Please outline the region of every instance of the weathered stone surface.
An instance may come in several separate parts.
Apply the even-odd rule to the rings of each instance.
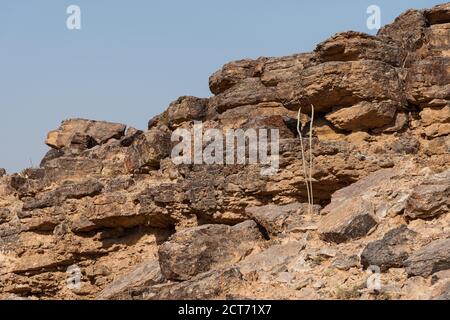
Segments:
[[[343,188],[333,194],[331,203],[322,210],[322,214],[328,215],[334,211],[341,212],[346,212],[345,207],[353,208],[359,201],[373,206],[375,215],[379,218],[383,219],[387,216],[395,215],[401,213],[404,209],[406,205],[406,201],[411,193],[413,188],[420,182],[420,178],[424,176],[412,177],[405,173],[406,168],[393,168],[391,169],[383,169],[371,174],[355,183],[345,188]],[[396,192],[391,191],[396,187]],[[390,193],[393,196],[387,197]],[[331,219],[329,222],[332,223]]]
[[[53,160],[60,157],[64,156],[64,151],[59,149],[50,149],[45,155],[41,161],[40,163],[40,167],[45,167],[49,161]]]
[[[313,104],[317,112],[327,112],[337,107],[348,107],[356,104],[362,101],[378,101],[389,100],[394,101],[401,105],[404,104],[403,85],[394,67],[379,61],[371,60],[360,60],[356,61],[350,61],[326,62],[319,65],[308,68],[301,72],[298,78],[278,85],[277,89],[279,98],[284,102],[287,108],[298,109],[299,105],[302,106],[305,112],[309,111],[311,104]]]
[[[427,56],[444,57],[442,58],[448,57],[450,40],[449,41],[450,27],[450,23],[446,23],[444,24],[432,25],[426,30],[425,37],[425,45],[419,51],[422,56]]]
[[[303,216],[308,213],[309,207],[307,204],[293,203],[291,204],[282,206],[272,205],[268,205],[260,207],[250,207],[246,208],[246,214],[260,225],[264,227],[264,229],[272,235],[284,234],[301,230],[308,230],[308,228],[313,229],[315,226],[306,222]],[[313,210],[316,215],[321,207],[316,205]]]
[[[446,282],[437,288],[434,295],[433,300],[438,300],[449,301],[450,299],[450,282],[448,279]]]
[[[340,270],[347,271],[360,265],[360,258],[356,255],[346,256],[348,255],[338,255],[334,261],[333,260],[332,266]]]
[[[46,142],[46,144],[53,148],[58,149],[70,146],[70,144],[86,144],[87,147],[92,145],[91,140],[97,144],[101,144],[113,138],[118,139],[123,136],[126,128],[126,126],[122,124],[111,123],[107,122],[87,120],[83,119],[72,119],[64,121],[61,125],[60,128],[49,133]]]
[[[230,268],[215,270],[201,274],[189,280],[179,283],[172,283],[153,286],[147,289],[139,290],[133,294],[138,300],[194,300],[217,299],[225,299],[227,295],[231,293],[241,285],[243,284],[242,274],[240,273],[239,269],[235,267]]]
[[[43,254],[34,254],[26,256],[13,266],[12,272],[18,274],[30,273],[35,272],[42,272],[53,269],[58,267],[67,267],[73,264],[75,261],[73,253],[68,253],[60,255],[54,252],[50,252]]]
[[[346,61],[369,60],[379,60],[394,66],[401,66],[406,56],[406,52],[393,42],[391,43],[386,42],[377,37],[362,33],[349,31],[349,32],[339,33],[318,45],[315,51],[322,62],[331,61]]]
[[[129,148],[125,160],[125,166],[128,172],[132,173],[159,167],[160,161],[165,157],[169,156],[171,148],[171,131],[166,127],[159,127],[157,128],[152,128],[151,130],[140,136],[135,140]]]
[[[199,227],[190,229],[177,233],[167,242],[162,245],[159,249],[159,258],[162,272],[167,279],[174,280],[188,280],[197,275],[214,269],[226,267],[238,262],[250,253],[258,242],[262,240],[262,236],[255,222],[248,221],[232,227],[221,225],[206,225]]]
[[[448,136],[449,133],[450,135],[450,123],[445,123],[443,124],[434,124],[430,126],[425,129],[425,133],[428,137],[433,138],[439,137],[442,136]]]
[[[428,137],[433,138],[441,136],[445,136],[450,134],[450,103],[443,107],[439,108],[439,107],[428,108],[424,108],[420,114],[422,125],[425,127],[424,132]]]
[[[182,216],[175,213],[178,208],[172,208],[172,205],[181,206],[186,202],[186,196],[178,186],[173,184],[163,184],[157,187],[146,189],[136,196],[135,203],[139,204],[138,210],[139,214],[147,217],[149,225],[160,228],[172,228],[176,223],[182,219]]]
[[[440,239],[432,242],[428,245],[413,253],[405,263],[406,265],[406,270],[409,276],[418,276],[427,277],[439,271],[450,269],[450,239]]]
[[[378,33],[379,37],[395,41],[399,45],[407,50],[417,50],[422,44],[423,36],[427,26],[428,22],[427,20],[421,11],[411,9],[397,17],[394,22],[381,28]]]
[[[209,103],[210,107],[216,109],[220,113],[232,108],[247,105],[254,105],[266,102],[275,102],[279,101],[276,91],[272,88],[264,86],[259,78],[248,78],[243,80],[230,89],[218,95],[211,98]]]
[[[0,224],[2,224],[8,222],[11,218],[11,213],[9,209],[5,208],[0,208]]]
[[[4,168],[0,168],[0,178],[6,175],[6,170]]]
[[[143,131],[137,129],[129,126],[125,134],[122,138],[120,142],[121,145],[125,147],[129,147],[137,138],[143,134]]]
[[[450,136],[448,135],[446,136],[440,137],[430,140],[423,144],[423,152],[428,156],[443,156],[445,157],[450,154]],[[445,158],[444,161],[445,163]]]
[[[133,271],[122,276],[116,279],[105,288],[97,297],[97,299],[106,300],[130,299],[132,290],[139,287],[149,287],[164,282],[164,278],[161,273],[159,263],[157,259],[151,259],[153,260],[146,261],[137,266]]]
[[[446,170],[446,171],[432,176],[428,178],[414,189],[412,194],[409,196],[405,210],[405,215],[412,219],[420,218],[425,219],[434,218],[446,213],[450,212],[450,170]]]
[[[420,144],[418,140],[413,137],[404,135],[404,136],[395,139],[391,142],[392,143],[385,148],[389,150],[390,150],[394,153],[399,154],[416,154],[418,153],[420,148]]]
[[[279,115],[274,115],[272,116],[255,116],[254,118],[250,119],[244,124],[240,127],[244,130],[257,128],[258,130],[265,129],[269,130],[268,133],[269,138],[271,134],[270,130],[277,130],[278,137],[282,139],[293,138],[298,134],[287,125],[286,118]]]
[[[103,185],[97,181],[92,179],[87,180],[79,183],[68,183],[59,187],[53,191],[45,192],[39,195],[35,198],[30,199],[26,199],[24,203],[23,210],[28,211],[36,209],[41,209],[54,206],[61,205],[65,200],[70,199],[80,199],[84,197],[91,196],[91,197],[100,194],[103,188]]]
[[[340,129],[350,131],[355,131],[379,128],[385,126],[393,121],[398,108],[398,104],[391,101],[384,101],[377,103],[372,103],[364,101],[347,108],[341,108],[327,114],[326,119],[330,121],[335,126]]]
[[[192,120],[196,120],[200,121],[205,117],[207,113],[207,109],[208,99],[204,99],[188,96],[184,96],[171,103],[166,112],[167,122],[171,125],[175,125],[183,122]]]
[[[84,199],[79,206],[79,208],[76,213],[70,217],[72,231],[77,232],[86,232],[102,228],[132,228],[137,226],[144,225],[148,222],[149,218],[139,213],[131,201],[129,201],[125,193],[119,192],[114,193],[104,194],[99,196],[92,200],[88,199]]]
[[[257,117],[269,117],[278,116],[291,118],[295,119],[295,131],[296,129],[296,121],[297,113],[287,110],[281,103],[275,102],[270,103],[262,103],[255,106],[252,105],[248,106],[243,106],[230,109],[218,115],[218,118],[223,127],[236,129],[242,127],[242,125],[247,123],[253,119]]]
[[[445,3],[440,5],[439,5],[427,10],[425,10],[425,16],[431,25],[432,24],[436,24],[449,23],[450,21],[450,3]]]
[[[260,253],[249,256],[239,263],[239,268],[242,274],[246,277],[257,277],[259,281],[268,283],[275,282],[280,275],[284,273],[296,271],[296,268],[301,268],[300,253],[305,247],[305,243],[300,241],[292,241],[285,244],[278,245],[274,245]]]
[[[433,284],[433,285],[438,282],[444,280],[450,279],[450,269],[446,270],[445,270],[434,273],[432,277],[431,278],[431,284]]]
[[[409,117],[407,113],[401,112],[397,112],[394,118],[395,118],[394,121],[382,127],[373,129],[372,132],[376,134],[383,133],[392,133],[404,130],[408,125],[409,123]]]
[[[429,103],[435,99],[443,99],[450,100],[450,82],[449,57],[430,56],[424,59],[420,59],[413,64],[408,74],[406,87],[408,99],[412,103],[416,104],[422,107],[426,107]]]
[[[45,171],[45,179],[53,182],[66,180],[73,179],[78,179],[83,178],[89,176],[97,176],[101,174],[102,166],[102,162],[98,159],[94,159],[79,157],[62,156],[55,159],[49,161],[44,164],[43,168]]]
[[[268,58],[264,63],[264,69],[261,75],[261,80],[264,85],[270,87],[275,87],[279,84],[289,81],[292,79],[296,79],[301,72],[305,69],[313,66],[317,64],[316,57],[316,53],[303,53],[279,58]]]
[[[226,64],[223,68],[212,75],[209,80],[209,85],[212,93],[217,95],[224,92],[229,89],[243,80],[248,78],[252,78],[258,76],[261,72],[264,60],[240,60]]]
[[[408,258],[411,250],[411,246],[416,235],[416,233],[410,230],[404,225],[390,231],[380,240],[368,244],[361,255],[361,262],[364,267],[367,268],[371,266],[378,266],[384,272],[390,268],[399,268],[404,267],[405,262]]]
[[[319,232],[322,238],[326,241],[340,243],[348,241],[352,239],[357,239],[368,234],[370,230],[377,225],[377,221],[373,205],[369,202],[359,199],[354,199],[351,204],[344,205],[333,210],[321,219],[319,226]]]

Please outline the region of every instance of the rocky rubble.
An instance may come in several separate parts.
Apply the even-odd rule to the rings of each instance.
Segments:
[[[229,63],[210,77],[209,84],[213,96],[209,98],[183,96],[171,103],[167,110],[149,121],[148,130],[143,131],[120,124],[79,119],[65,120],[58,129],[49,133],[45,143],[51,147],[39,166],[9,175],[0,168],[0,299],[311,299],[448,299],[450,294],[450,126],[450,2],[427,10],[409,10],[374,36],[353,32],[339,33],[319,44],[314,52],[276,58],[248,59]],[[195,121],[202,121],[204,129],[279,129],[279,169],[274,175],[261,175],[261,165],[174,164],[170,157],[174,143],[171,138],[175,129],[191,129]],[[312,182],[315,202],[312,208],[308,206],[299,136],[296,129],[298,109],[302,108],[301,122],[306,129],[312,104],[316,112],[311,148],[313,157]],[[380,271],[381,287],[375,290],[366,284],[373,271]],[[81,283],[69,286],[73,272],[77,272]]]

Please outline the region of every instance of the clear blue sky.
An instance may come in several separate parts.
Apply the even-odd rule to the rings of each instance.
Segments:
[[[340,31],[355,30],[371,33],[366,27],[366,8],[374,3],[381,7],[383,25],[392,21],[396,16],[410,7],[419,8],[430,7],[444,1],[422,0],[349,0],[345,1],[255,0],[228,0],[224,1],[204,0],[68,0],[0,0],[0,148],[0,166],[11,172],[18,171],[33,164],[37,166],[48,148],[43,143],[48,131],[57,127],[64,118],[78,117],[119,122],[145,129],[148,119],[164,110],[170,102],[182,95],[209,96],[208,77],[225,63],[235,59],[285,55],[312,50],[317,43]],[[69,31],[66,27],[66,9],[71,4],[80,5],[82,12],[82,31]]]

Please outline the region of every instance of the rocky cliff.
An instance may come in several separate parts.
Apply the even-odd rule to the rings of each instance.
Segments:
[[[263,58],[230,62],[210,77],[211,98],[182,97],[170,104],[165,112],[149,121],[148,130],[142,131],[120,124],[74,119],[64,121],[58,129],[49,133],[46,143],[51,147],[38,168],[30,168],[11,176],[0,170],[0,299],[207,299],[224,298],[323,299],[429,299],[450,298],[450,2],[427,10],[409,10],[380,30],[377,36],[354,32],[339,33],[319,44],[314,52],[278,58]],[[178,128],[191,129],[195,121],[202,121],[204,129],[268,128],[280,130],[280,169],[273,175],[261,175],[261,165],[175,165],[170,156],[173,145],[171,134]],[[312,184],[315,199],[313,209],[308,206],[300,138],[313,154],[306,153],[306,163],[313,161]],[[298,109],[302,108],[301,122],[307,130],[312,107],[316,107],[311,145],[306,133],[300,137],[296,129]]]

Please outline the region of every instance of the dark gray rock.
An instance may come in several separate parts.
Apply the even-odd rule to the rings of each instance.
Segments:
[[[411,245],[412,240],[416,237],[416,233],[410,230],[404,225],[390,231],[380,240],[368,244],[361,255],[361,262],[364,267],[367,268],[371,266],[378,266],[383,272],[391,268],[400,268],[404,267],[405,261],[409,258],[410,250],[407,244]]]

